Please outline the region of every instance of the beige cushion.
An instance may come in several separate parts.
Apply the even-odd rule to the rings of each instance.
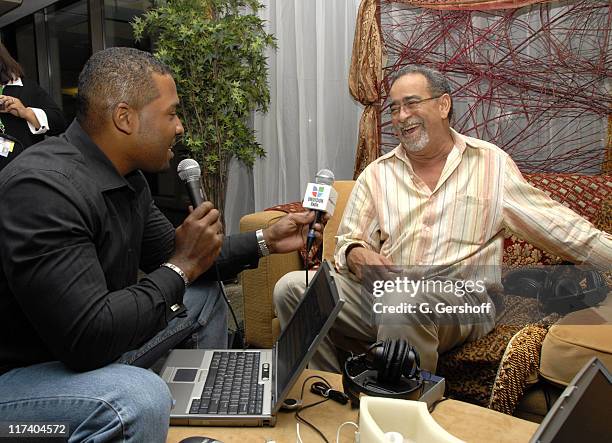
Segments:
[[[333,215],[328,222],[323,233],[323,259],[332,260],[334,255],[336,243],[335,237],[347,203],[355,183],[355,181],[351,180],[343,181],[339,180],[334,182],[333,187],[337,191],[338,195],[336,206]]]
[[[562,318],[559,322],[551,327],[542,345],[540,368],[540,374],[549,381],[563,385],[567,385],[580,369],[593,357],[599,358],[607,368],[612,369],[612,293],[610,293],[605,301],[599,306],[571,313]]]

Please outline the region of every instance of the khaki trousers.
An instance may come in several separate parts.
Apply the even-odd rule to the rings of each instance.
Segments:
[[[338,360],[336,348],[349,352],[358,353],[364,352],[371,344],[379,340],[402,338],[416,348],[420,356],[421,368],[434,373],[436,369],[439,355],[467,341],[473,341],[485,335],[494,328],[495,307],[486,293],[472,293],[459,297],[434,291],[420,291],[411,296],[397,293],[389,293],[380,299],[375,299],[369,292],[362,290],[361,284],[349,276],[332,271],[341,297],[346,301],[330,332],[320,345],[309,364],[310,368],[333,372],[341,372],[341,366]],[[283,276],[276,284],[273,295],[274,304],[282,329],[286,325],[305,291],[305,271],[294,271]],[[451,311],[453,306],[477,305],[486,307],[489,302],[489,312],[469,315],[458,313],[435,313],[435,307],[441,304]],[[380,300],[385,305],[406,303],[416,306],[416,313],[375,313],[373,304]],[[423,313],[417,309],[425,303],[433,313]],[[314,275],[312,270],[309,274],[309,282]]]

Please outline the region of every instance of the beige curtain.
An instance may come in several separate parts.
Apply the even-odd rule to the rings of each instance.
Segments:
[[[356,178],[366,166],[380,155],[380,87],[382,79],[382,65],[383,51],[378,11],[379,0],[362,0],[358,13],[349,76],[349,89],[352,96],[365,107],[360,121],[358,141],[354,171],[354,178]]]

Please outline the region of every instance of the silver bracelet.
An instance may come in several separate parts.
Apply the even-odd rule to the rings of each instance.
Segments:
[[[171,263],[167,262],[163,263],[162,263],[160,267],[166,267],[172,270],[178,274],[183,280],[186,288],[190,283],[189,280],[187,276],[183,270],[177,266]]]
[[[265,257],[269,255],[270,255],[270,251],[265,240],[262,229],[260,229],[256,231],[256,237],[259,248],[260,257]]]

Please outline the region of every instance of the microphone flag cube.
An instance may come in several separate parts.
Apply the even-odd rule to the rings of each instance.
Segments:
[[[332,186],[318,183],[308,183],[306,189],[305,195],[302,204],[303,208],[325,212],[332,216],[334,212],[337,200],[337,191]]]

